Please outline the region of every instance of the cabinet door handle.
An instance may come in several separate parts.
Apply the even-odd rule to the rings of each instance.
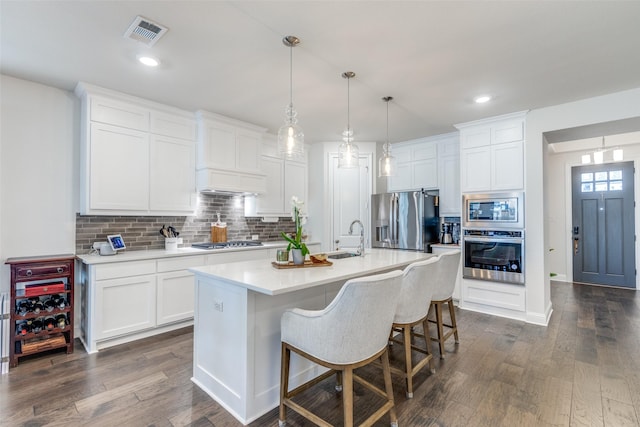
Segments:
[[[30,269],[26,271],[26,275],[28,276],[32,276],[33,272],[32,274],[32,269],[31,271]]]

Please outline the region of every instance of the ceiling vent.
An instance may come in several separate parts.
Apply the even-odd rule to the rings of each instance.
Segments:
[[[137,16],[134,21],[127,30],[124,35],[124,37],[140,42],[148,46],[153,46],[168,30],[168,28],[145,18],[140,16]]]

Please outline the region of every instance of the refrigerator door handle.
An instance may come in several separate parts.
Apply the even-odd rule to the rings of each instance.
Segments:
[[[390,233],[391,247],[396,249],[397,245],[397,241],[398,237],[397,234],[397,194],[393,193],[390,198]]]

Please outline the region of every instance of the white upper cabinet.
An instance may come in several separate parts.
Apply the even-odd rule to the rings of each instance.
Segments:
[[[195,141],[197,136],[197,129],[196,122],[193,115],[189,112],[187,116],[172,114],[159,111],[151,111],[150,120],[150,133],[157,135],[161,135],[189,141]]]
[[[150,210],[155,212],[174,211],[195,211],[197,199],[195,191],[195,142],[167,136],[152,135],[150,146],[150,169],[149,206]]]
[[[397,169],[395,175],[389,178],[388,185],[388,191],[401,191],[425,189],[436,189],[438,185],[437,143],[430,139],[422,139],[401,143],[393,144],[392,149],[392,154],[396,159],[396,163]]]
[[[461,192],[491,191],[491,156],[490,147],[477,147],[473,148],[462,149],[460,154],[461,160]]]
[[[461,216],[460,168],[459,134],[455,132],[440,136],[438,140],[438,178],[439,200],[440,204],[439,208],[440,216]]]
[[[439,208],[440,216],[460,216],[461,208],[460,175],[460,164],[459,135],[457,131],[451,133],[394,144],[392,148],[392,154],[396,159],[397,170],[395,176],[390,177],[388,181],[388,191],[427,190],[439,189]]]
[[[125,128],[139,130],[145,132],[149,130],[150,112],[148,108],[134,104],[130,102],[120,101],[116,99],[104,97],[99,95],[91,95],[88,101],[89,107],[90,121],[103,123]]]
[[[239,129],[236,134],[236,143],[235,162],[238,170],[243,171],[257,173],[261,173],[260,153],[262,141],[262,133]]]
[[[461,158],[461,192],[471,192],[515,190],[521,190],[524,186],[524,153],[523,155],[526,111],[463,124],[455,125],[460,130]]]
[[[255,215],[276,216],[280,215],[284,211],[285,169],[283,160],[266,156],[262,157],[262,169],[266,176],[266,189],[265,193],[255,197]]]
[[[79,82],[75,92],[82,102],[80,213],[98,215],[182,215],[194,213],[196,197],[195,176],[195,164],[196,122],[193,113]]]
[[[262,170],[266,176],[266,190],[263,194],[245,197],[245,216],[280,217],[289,217],[291,213],[290,199],[293,195],[305,201],[307,200],[307,164],[306,159],[296,160],[287,160],[277,153],[276,140],[273,135],[264,135],[262,148],[261,165]]]
[[[206,190],[258,193],[263,193],[266,189],[266,180],[261,168],[260,156],[261,152],[262,136],[266,129],[215,114],[202,111],[197,111],[198,125],[197,174],[197,187],[201,192]]]
[[[113,211],[144,211],[148,210],[149,178],[149,136],[146,132],[99,123],[90,123],[90,150],[88,150],[88,184],[85,188],[89,210],[93,212],[100,210]]]

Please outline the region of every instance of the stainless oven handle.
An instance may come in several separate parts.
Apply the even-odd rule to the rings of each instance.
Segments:
[[[488,243],[521,243],[525,242],[523,238],[492,238],[470,237],[466,237],[465,235],[464,240],[465,242]]]

